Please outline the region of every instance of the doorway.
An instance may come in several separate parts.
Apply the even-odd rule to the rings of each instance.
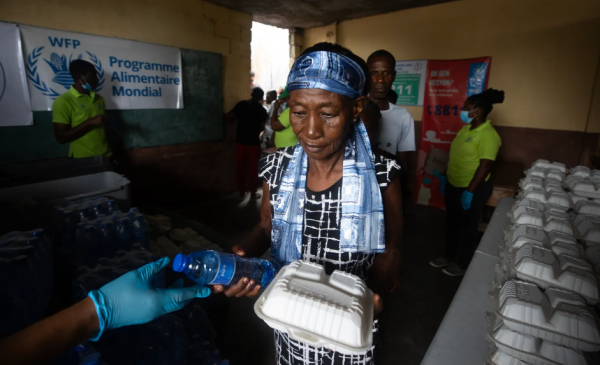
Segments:
[[[251,66],[255,76],[253,85],[256,87],[261,87],[265,93],[272,90],[277,90],[285,86],[289,72],[290,62],[289,30],[263,24],[257,22],[253,22],[252,27],[251,56]]]

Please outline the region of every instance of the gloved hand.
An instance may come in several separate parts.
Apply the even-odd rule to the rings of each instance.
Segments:
[[[194,298],[200,298],[209,296],[211,292],[209,288],[199,285],[193,287],[161,289],[152,287],[151,283],[152,277],[168,264],[170,259],[166,257],[129,272],[99,289],[91,291],[88,295],[94,302],[99,320],[99,331],[92,341],[97,341],[105,330],[131,325],[147,323],[163,315],[180,309]]]
[[[447,180],[447,177],[443,175],[436,170],[433,173],[433,175],[439,179],[439,188],[443,196],[444,194],[445,196],[445,188]]]
[[[467,190],[465,190],[462,195],[461,198],[461,202],[462,206],[465,211],[470,209],[474,194],[470,192]]]

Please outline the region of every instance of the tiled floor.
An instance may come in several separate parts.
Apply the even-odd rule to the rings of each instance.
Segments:
[[[445,212],[436,209],[419,206],[410,206],[405,216],[404,253],[404,277],[402,287],[384,299],[384,310],[381,320],[381,339],[378,347],[377,364],[402,364],[411,365],[420,363],[460,283],[461,278],[452,278],[442,274],[441,270],[430,267],[427,262],[443,253]],[[274,349],[271,331],[254,313],[251,299],[234,299],[230,301],[228,324],[224,337],[223,353],[231,360],[232,365],[243,364],[267,365],[274,363]],[[241,202],[233,197],[198,206],[191,206],[178,210],[182,215],[200,222],[219,232],[233,243],[241,243],[259,220],[260,201],[249,201],[248,196]]]

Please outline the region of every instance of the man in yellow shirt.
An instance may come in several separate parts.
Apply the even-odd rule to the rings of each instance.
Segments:
[[[52,110],[54,135],[59,144],[70,143],[69,157],[80,158],[98,156],[111,156],[112,152],[107,141],[104,127],[107,122],[104,99],[93,91],[97,86],[99,81],[94,66],[90,63],[79,59],[72,62],[68,68],[74,82],[69,91],[59,97],[54,101]]]

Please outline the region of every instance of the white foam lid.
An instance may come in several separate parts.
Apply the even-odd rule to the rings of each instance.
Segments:
[[[328,277],[320,264],[302,261],[297,261],[282,268],[273,281],[255,303],[254,309],[257,315],[273,328],[286,333],[293,339],[317,347],[324,347],[344,354],[358,354],[370,349],[372,345],[372,331],[374,310],[372,301],[373,293],[359,277],[336,270]]]

